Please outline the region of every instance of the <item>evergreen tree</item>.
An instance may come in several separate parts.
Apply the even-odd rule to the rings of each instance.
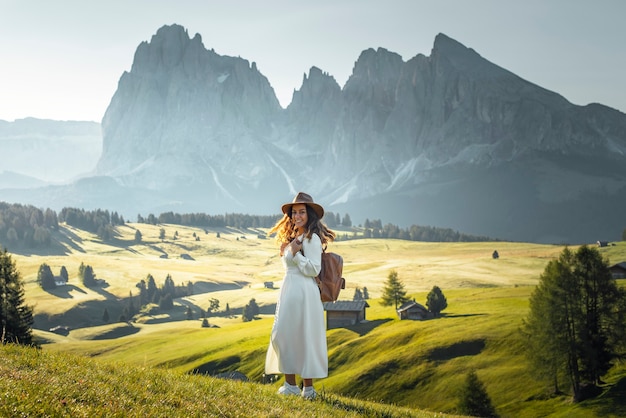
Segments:
[[[397,307],[410,299],[406,296],[406,291],[402,282],[398,277],[396,270],[391,270],[388,276],[388,278],[383,289],[383,294],[381,304],[384,306],[390,306],[395,304],[395,308],[397,311]]]
[[[92,267],[81,262],[81,264],[79,267],[79,277],[84,286],[89,287],[94,287],[97,283],[95,277],[96,277]]]
[[[154,303],[158,301],[158,290],[154,277],[150,274],[147,275],[146,297],[147,303]]]
[[[138,244],[142,242],[142,233],[137,229],[135,233],[135,238],[133,239],[136,241],[134,242]]]
[[[162,242],[165,238],[166,234],[166,232],[164,228],[160,228],[159,233],[159,238]]]
[[[132,318],[137,312],[137,311],[134,304],[133,299],[132,291],[130,291],[129,294],[129,298],[127,307],[128,313],[128,318]]]
[[[429,311],[433,313],[435,317],[439,317],[441,312],[447,308],[447,300],[440,288],[438,286],[434,286],[427,296],[427,300],[426,305],[428,307]]]
[[[162,289],[162,293],[165,294],[169,294],[173,300],[176,296],[176,287],[172,277],[171,274],[167,274]]]
[[[69,281],[69,275],[67,270],[65,266],[62,266],[60,270],[60,276],[64,279],[66,283]]]
[[[209,317],[212,313],[213,312],[217,312],[219,309],[220,304],[219,300],[215,298],[211,298],[210,301],[210,305],[207,309],[207,314]]]
[[[260,312],[258,305],[257,306],[256,302],[254,298],[250,300],[250,302],[244,308],[243,312],[242,319],[245,322],[252,321]]]
[[[350,217],[349,214],[346,213],[341,223],[343,227],[350,227],[352,226],[352,222]]]
[[[209,322],[205,317],[202,322],[202,327],[205,328],[209,327]]]
[[[363,300],[363,294],[360,288],[358,287],[356,287],[353,297],[354,302],[355,301],[359,300]]]
[[[108,323],[109,323],[110,319],[109,313],[107,308],[105,308],[103,314],[102,318],[103,322]]]
[[[21,278],[15,264],[5,248],[0,254],[0,344],[11,343],[26,345],[32,344],[33,308],[25,305],[25,294]]]
[[[559,390],[558,384],[560,376],[565,376],[571,385],[574,401],[583,400],[587,395],[585,388],[591,389],[609,369],[613,360],[625,356],[626,295],[623,289],[618,288],[608,269],[608,262],[604,261],[597,249],[582,245],[575,254],[566,247],[557,260],[550,261],[541,276],[539,284],[531,295],[529,313],[523,324],[522,331],[526,337],[527,351],[534,372],[539,376],[548,376],[553,383],[555,391]]]
[[[367,300],[371,297],[369,297],[369,293],[367,287],[364,287],[363,290],[363,299]]]
[[[37,278],[37,282],[43,290],[48,290],[56,288],[56,285],[53,274],[50,267],[46,263],[42,263],[39,268]]]
[[[140,307],[142,307],[146,305],[149,301],[147,297],[147,291],[146,282],[142,279],[140,282],[136,284],[136,286],[139,290],[139,303]]]
[[[187,306],[186,315],[186,316],[188,320],[192,320],[193,318],[193,312],[190,306]]]
[[[173,299],[171,294],[167,293],[162,296],[159,302],[159,308],[162,310],[171,310],[173,307]]]
[[[472,369],[468,374],[459,394],[459,404],[458,406],[460,414],[477,417],[496,417],[497,415],[483,383],[479,379],[475,372]]]

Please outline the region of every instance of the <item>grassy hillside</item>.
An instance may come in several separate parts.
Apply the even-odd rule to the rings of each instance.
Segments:
[[[420,418],[441,417],[445,415],[351,399],[321,392],[319,400],[309,401],[296,397],[285,397],[276,394],[273,388],[263,385],[178,373],[173,371],[108,362],[98,361],[81,356],[73,356],[66,353],[61,354],[14,346],[0,346],[0,373],[3,377],[0,381],[0,416],[143,417],[203,417],[208,416],[231,417],[315,417],[416,417]]]
[[[343,254],[348,288],[341,295],[350,300],[356,286],[367,288],[372,299],[367,312],[368,322],[352,328],[328,331],[330,376],[316,383],[324,392],[433,411],[455,412],[458,389],[468,371],[474,369],[484,383],[498,411],[502,416],[626,416],[625,393],[626,367],[619,365],[607,378],[606,394],[594,401],[571,406],[568,396],[548,397],[545,384],[527,373],[518,328],[528,309],[528,298],[547,261],[559,255],[563,247],[522,243],[426,243],[391,240],[358,240],[333,243],[330,249]],[[68,228],[57,236],[59,244],[55,252],[38,255],[15,255],[17,266],[25,280],[29,303],[35,303],[37,336],[46,342],[43,351],[75,353],[150,369],[161,368],[180,373],[216,373],[238,369],[255,382],[263,381],[263,366],[282,269],[273,240],[259,239],[256,231],[221,230],[216,232],[165,224],[167,240],[158,240],[159,226],[133,224],[122,228],[113,245],[105,244],[85,232]],[[177,284],[193,281],[197,294],[178,300],[174,311],[144,315],[132,323],[104,323],[101,318],[105,306],[115,320],[131,292],[136,295],[135,284],[150,272],[160,286],[168,272]],[[393,308],[383,307],[377,302],[390,269],[395,269],[410,295],[422,304],[433,285],[441,287],[449,302],[444,318],[428,321],[398,321]],[[222,311],[227,303],[235,313],[253,297],[261,307],[260,319],[244,324],[239,316],[219,314],[208,319],[213,328],[200,328],[200,319],[186,320],[185,311],[188,305],[196,312],[209,306],[210,298],[219,298]],[[70,286],[47,293],[36,286],[37,268],[45,261],[56,274],[63,264],[70,272]],[[92,266],[98,278],[106,280],[107,287],[92,290],[84,288],[75,277],[81,261]],[[626,242],[600,249],[612,263],[626,260]],[[44,331],[59,324],[73,328],[67,337]],[[142,244],[134,244],[135,227],[144,235]],[[276,289],[265,289],[264,281],[274,281]],[[501,257],[495,261],[490,254],[497,249]],[[189,254],[193,260],[181,259],[180,254]],[[272,393],[279,383],[265,387]]]

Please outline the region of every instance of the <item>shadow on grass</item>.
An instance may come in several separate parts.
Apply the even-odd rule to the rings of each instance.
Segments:
[[[485,339],[476,339],[478,340],[463,341],[444,347],[437,347],[430,352],[427,358],[431,361],[439,361],[437,362],[447,361],[458,357],[467,356],[473,356],[479,354],[485,347]]]
[[[241,357],[237,356],[230,356],[223,359],[208,362],[201,365],[197,367],[190,371],[190,374],[201,374],[213,376],[218,374],[227,372],[231,371],[232,366],[237,365],[241,362]]]
[[[597,412],[598,416],[626,416],[626,377],[622,377],[615,384],[606,386],[604,391],[601,395],[594,399],[588,400],[584,402],[585,406],[590,407],[593,411]]]
[[[388,318],[382,319],[364,322],[351,326],[339,327],[344,328],[352,331],[356,333],[360,336],[364,336],[379,326],[383,324],[392,320],[393,319]]]
[[[479,316],[485,316],[489,314],[480,313],[470,314],[446,314],[442,313],[439,317],[431,318],[435,320],[437,319],[454,318],[470,317]]]
[[[91,340],[97,340],[114,339],[134,334],[140,331],[140,329],[136,327],[129,323],[127,325],[118,327],[111,330],[107,332],[94,336]]]
[[[76,286],[69,284],[65,284],[67,285],[57,287],[53,289],[47,289],[48,293],[57,297],[65,299],[70,299],[74,297],[71,294],[71,292],[79,292],[85,294],[87,293],[83,289]]]

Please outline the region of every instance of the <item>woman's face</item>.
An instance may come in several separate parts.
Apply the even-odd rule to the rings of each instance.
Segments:
[[[291,211],[291,216],[296,228],[301,229],[305,229],[308,221],[307,209],[305,204],[293,204]]]

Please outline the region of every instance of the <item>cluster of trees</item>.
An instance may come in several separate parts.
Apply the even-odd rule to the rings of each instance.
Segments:
[[[367,287],[363,287],[363,289],[357,286],[355,290],[355,292],[353,296],[353,301],[362,300],[366,300],[370,299],[369,294]]]
[[[232,213],[221,215],[210,215],[203,213],[192,213],[182,214],[170,212],[161,213],[158,217],[153,214],[144,217],[139,213],[137,217],[137,223],[144,223],[153,225],[162,224],[172,224],[206,228],[224,227],[247,228],[271,228],[283,215],[270,215],[266,216]],[[331,228],[339,225],[347,227],[353,226],[348,213],[341,219],[340,215],[332,212],[325,212],[324,222]]]
[[[112,239],[115,231],[113,227],[125,224],[125,219],[116,212],[111,213],[107,210],[98,209],[93,211],[87,211],[82,209],[72,208],[63,208],[59,216],[59,220],[66,223],[71,226],[80,229],[97,234],[99,238],[106,241]]]
[[[91,211],[74,208],[63,208],[59,214],[49,208],[44,211],[32,206],[0,202],[0,241],[12,245],[20,244],[26,247],[45,246],[51,244],[51,231],[57,230],[59,222],[64,222],[73,227],[94,233],[101,239],[107,241],[115,237],[115,226],[126,224],[124,218],[116,212],[99,209]],[[463,234],[448,228],[428,227],[413,225],[409,228],[404,229],[392,224],[383,225],[381,221],[367,219],[364,224],[362,236],[358,233],[338,235],[337,239],[384,238],[434,242],[460,242],[488,241],[493,239],[486,237]],[[137,222],[155,225],[167,223],[205,228],[225,227],[246,228],[270,228],[280,219],[280,215],[263,216],[242,214],[211,215],[199,213],[180,214],[166,211],[158,216],[151,214],[146,217],[138,215]],[[324,222],[331,228],[343,227],[348,228],[353,227],[349,213],[341,217],[339,213],[326,212]],[[142,242],[141,232],[137,231],[134,241]]]
[[[452,229],[413,225],[409,228],[404,229],[389,223],[383,226],[382,221],[366,219],[363,226],[363,234],[338,235],[337,239],[380,238],[398,239],[429,242],[469,242],[492,241],[495,239],[487,237],[464,234]],[[212,216],[202,213],[179,214],[172,212],[165,212],[157,216],[150,214],[146,217],[138,215],[137,222],[155,225],[165,223],[199,227],[203,228],[210,227],[264,228],[270,228],[280,219],[280,215],[262,216],[256,216],[244,214],[229,214]],[[346,213],[342,218],[339,213],[325,212],[324,221],[329,228],[343,227],[348,228],[353,227],[350,215]]]
[[[37,283],[42,289],[46,290],[50,290],[56,288],[56,282],[55,277],[49,265],[42,263],[39,268],[37,276]],[[60,270],[60,275],[67,282],[68,278],[68,274],[67,270],[64,265]]]
[[[48,246],[51,241],[51,232],[58,229],[58,220],[56,212],[50,209],[42,210],[30,205],[10,204],[4,202],[0,202],[0,243],[4,243],[7,246],[14,247],[18,246],[29,248]]]
[[[5,248],[0,253],[0,344],[11,343],[29,345],[33,344],[32,327],[34,321],[33,314],[33,309],[25,304],[25,295],[22,280],[14,262]]]
[[[43,290],[50,290],[57,287],[56,278],[52,271],[51,267],[45,263],[42,263],[39,268],[37,276],[37,283]],[[96,277],[95,273],[92,267],[81,262],[78,271],[78,278],[83,285],[90,288],[98,286],[100,284]],[[61,266],[59,276],[66,284],[69,280],[69,275],[65,266]]]
[[[364,229],[363,238],[380,238],[397,239],[426,242],[479,242],[494,241],[494,239],[483,236],[477,236],[460,233],[449,228],[442,228],[427,226],[412,225],[411,227],[404,229],[389,223],[383,226],[381,220],[372,220],[366,219],[363,226]]]
[[[572,391],[574,401],[579,401],[594,395],[598,390],[597,386],[616,360],[626,356],[626,290],[618,287],[609,270],[608,262],[604,260],[597,249],[582,245],[575,253],[566,247],[557,260],[550,261],[541,275],[539,284],[531,295],[529,312],[522,329],[532,370],[550,382],[555,393],[560,393],[560,382],[567,381]]]
[[[193,283],[189,281],[186,285],[180,286],[176,286],[175,282],[170,274],[167,275],[162,286],[158,287],[153,276],[149,273],[145,280],[141,280],[136,286],[139,290],[139,306],[143,307],[151,303],[158,304],[159,308],[163,310],[168,310],[173,308],[173,299],[180,297],[189,296],[193,294]],[[131,316],[137,313],[133,311]],[[131,296],[131,304],[132,302],[132,294]]]
[[[95,272],[92,267],[81,262],[81,264],[79,267],[78,277],[82,284],[88,288],[95,287],[99,284],[96,278]]]
[[[395,305],[396,310],[403,304],[410,301],[403,282],[399,279],[397,271],[391,270],[384,285],[381,303],[384,306],[388,306]],[[440,313],[447,308],[447,300],[440,288],[437,286],[433,286],[427,297],[426,305],[429,311],[436,317],[440,316]]]
[[[253,320],[256,316],[260,314],[260,310],[254,298],[253,298],[249,301],[250,302],[244,306],[242,313],[242,318],[243,322],[248,322]]]

